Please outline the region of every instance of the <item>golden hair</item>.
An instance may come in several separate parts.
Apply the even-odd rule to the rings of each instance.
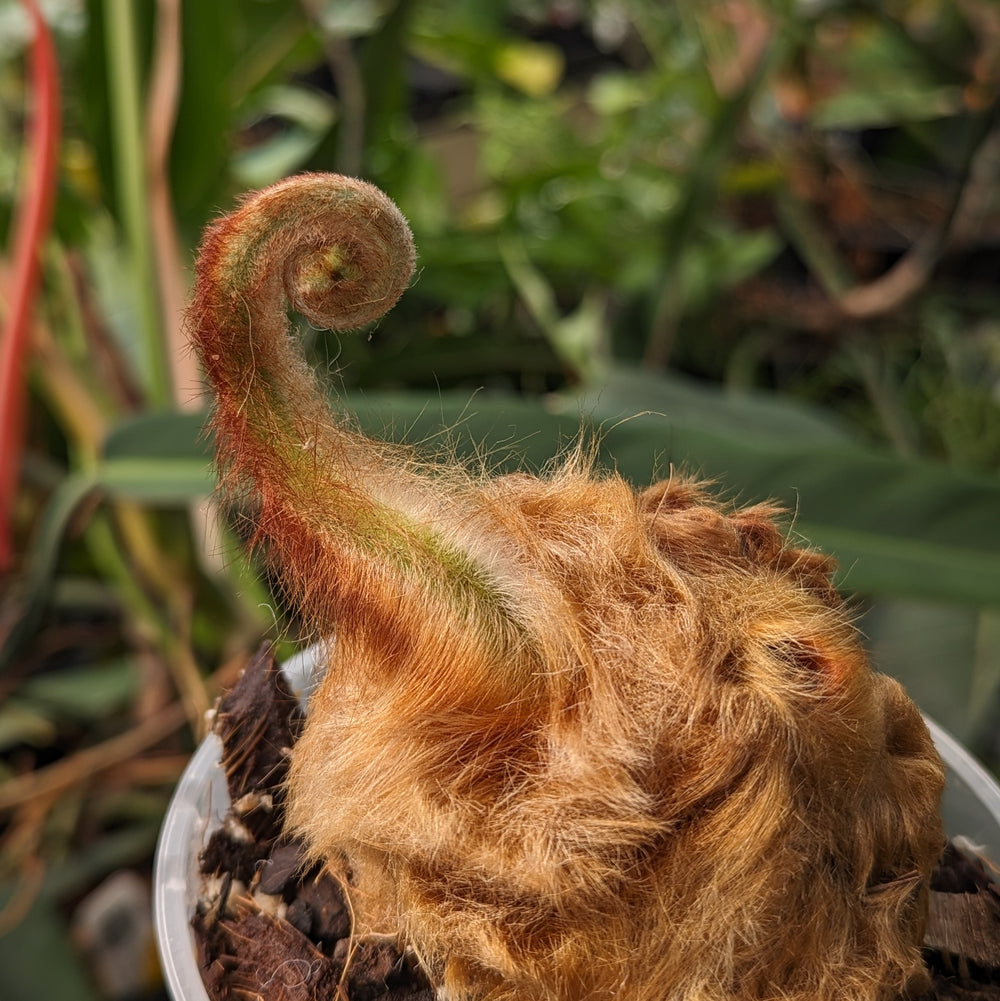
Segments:
[[[289,599],[330,642],[328,665],[293,753],[288,794],[289,826],[349,884],[358,932],[396,932],[417,951],[444,998],[484,1001],[815,1001],[892,999],[927,986],[920,952],[929,875],[944,842],[938,813],[943,771],[921,716],[896,682],[872,671],[832,580],[830,559],[788,542],[771,506],[729,507],[698,482],[678,475],[639,492],[616,474],[596,472],[581,446],[549,473],[489,477],[444,464],[422,465],[407,449],[367,439],[329,406],[286,328],[289,302],[314,322],[350,328],[389,308],[410,280],[414,257],[408,226],[393,204],[369,184],[332,175],[302,175],[260,192],[206,232],[188,324],[216,397],[214,427],[225,488],[254,500],[256,540],[265,545]]]

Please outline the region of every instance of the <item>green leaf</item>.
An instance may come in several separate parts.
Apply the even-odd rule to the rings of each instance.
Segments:
[[[851,439],[847,431],[830,412],[773,394],[728,391],[713,384],[703,384],[675,375],[655,375],[636,369],[618,367],[600,386],[585,391],[578,399],[565,398],[563,409],[576,408],[596,419],[627,419],[642,413],[662,416],[671,426],[679,424],[738,438],[746,437],[759,441],[766,438],[828,445],[848,443]],[[661,451],[665,443],[661,441],[657,447]]]
[[[811,118],[817,128],[859,129],[925,121],[958,113],[964,109],[963,82],[947,70],[937,46],[905,30],[876,6],[858,7],[844,24],[850,30],[815,39],[814,54],[834,70],[833,81],[842,80],[840,88],[818,103]],[[939,31],[943,26],[940,21],[935,26]]]
[[[607,117],[630,112],[649,103],[653,95],[648,79],[633,73],[627,73],[616,71],[605,71],[594,78],[587,90],[586,101],[598,115]]]
[[[385,16],[387,4],[378,0],[324,0],[318,7],[318,22],[324,33],[331,36],[351,38],[371,34],[378,29]]]
[[[927,462],[912,461],[860,447],[827,413],[778,397],[733,393],[676,379],[618,370],[603,389],[547,409],[537,401],[460,393],[444,394],[432,400],[417,394],[378,394],[350,397],[336,405],[356,414],[369,433],[389,435],[461,455],[505,471],[523,464],[540,469],[583,430],[601,429],[601,459],[640,486],[667,474],[671,465],[715,479],[723,492],[747,502],[774,498],[794,514],[794,529],[841,560],[841,584],[855,592],[1000,606],[1000,479]],[[167,505],[181,504],[212,491],[213,482],[200,415],[156,415],[121,425],[106,443],[105,458],[93,476],[68,478],[53,496],[42,518],[31,570],[28,607],[22,622],[38,621],[63,535],[79,502],[95,490],[109,497]]]
[[[212,492],[214,483],[210,464],[196,459],[137,458],[133,459],[122,458],[106,462],[99,467],[97,485],[106,496],[117,499],[139,501],[162,506],[179,506]]]
[[[35,747],[49,746],[57,737],[57,729],[50,718],[36,708],[15,697],[10,697],[0,707],[0,751],[5,751],[18,744],[28,744]]]
[[[919,535],[920,528],[910,534],[894,533],[862,527],[849,527],[812,522],[803,519],[795,523],[796,532],[817,547],[836,555],[841,567],[838,576],[839,583],[845,588],[864,593],[899,595],[981,603],[1000,604],[1000,577],[997,555],[988,555],[977,551],[972,541],[950,545],[925,542]],[[847,511],[844,516],[849,517],[855,512]]]
[[[557,307],[555,292],[542,273],[531,264],[521,239],[501,238],[499,245],[501,256],[513,283],[535,322],[544,334],[561,360],[585,382],[591,382],[599,375],[603,374],[607,340],[606,305],[605,297],[597,290],[588,290],[574,313],[563,316]]]
[[[274,136],[238,152],[233,159],[233,171],[238,180],[249,187],[260,187],[271,183],[300,169],[317,149],[336,119],[336,109],[332,99],[317,91],[300,86],[272,86],[260,92],[250,109],[253,118],[283,119],[283,128]]]
[[[499,78],[514,88],[531,97],[540,98],[553,93],[558,86],[565,70],[565,59],[561,50],[556,45],[518,39],[505,42],[498,46],[494,56],[494,68]]]
[[[106,461],[121,459],[199,459],[210,461],[211,451],[208,437],[204,429],[207,416],[203,413],[160,412],[147,414],[122,421],[110,432],[103,445],[102,456]]]
[[[899,678],[920,707],[958,738],[973,745],[980,739],[990,736],[995,699],[1000,687],[1000,614],[996,608],[980,608],[922,600],[878,599],[865,613],[859,624],[867,638],[873,664],[880,670]]]
[[[679,279],[684,289],[684,299],[690,308],[700,308],[713,301],[721,291],[745,281],[761,270],[777,256],[784,244],[770,228],[745,231],[726,230],[711,233],[710,238],[697,242],[692,241],[685,249],[680,261]]]
[[[162,816],[151,822],[147,820],[139,821],[104,835],[87,847],[87,851],[69,855],[47,873],[42,893],[44,899],[57,900],[77,897],[116,869],[146,864],[155,847],[162,821]]]
[[[44,709],[50,714],[85,722],[102,718],[123,706],[135,695],[139,682],[139,673],[133,660],[119,659],[48,672],[29,679],[18,688],[20,698]]]
[[[31,545],[18,599],[21,607],[18,619],[0,646],[0,666],[6,663],[33,632],[44,610],[63,539],[73,515],[80,505],[96,488],[96,476],[80,474],[65,479],[50,497],[41,516]]]
[[[846,90],[818,103],[810,118],[812,125],[819,129],[844,129],[855,130],[893,126],[903,122],[924,122],[956,114],[964,109],[963,90],[961,86],[946,86],[925,88],[905,86],[886,90]]]
[[[639,486],[667,474],[671,465],[712,478],[723,492],[744,502],[775,499],[794,514],[794,529],[841,560],[841,583],[855,592],[1000,606],[1000,482],[995,478],[875,452],[853,444],[846,434],[816,411],[781,400],[729,395],[678,382],[640,377],[611,382],[607,391],[581,403],[575,414],[566,403],[561,414],[548,413],[536,404],[491,397],[441,396],[432,404],[409,396],[368,396],[359,415],[370,431],[394,416],[397,434],[433,445],[449,440],[460,455],[501,455],[500,469],[516,466],[519,457],[538,469],[580,429],[603,422],[602,458]],[[646,416],[627,418],[649,406]],[[642,386],[656,390],[643,396]]]
[[[995,514],[1000,504],[1000,485],[986,478],[969,476],[937,466],[867,453],[861,449],[811,449],[771,440],[752,442],[744,435],[719,436],[674,424],[654,432],[647,421],[626,426],[607,443],[623,470],[649,470],[651,449],[657,437],[667,445],[662,459],[680,467],[705,474],[742,501],[775,499],[793,513],[799,532],[840,559],[842,583],[857,592],[913,596],[1000,605],[1000,542]]]
[[[180,505],[213,492],[214,482],[208,438],[204,432],[205,414],[153,413],[122,422],[106,439],[97,473],[95,486],[110,497],[170,506]]]
[[[6,662],[34,630],[46,605],[63,541],[74,516],[82,503],[95,494],[106,499],[127,500],[168,507],[181,507],[212,492],[215,485],[205,436],[202,431],[204,415],[157,413],[125,422],[111,433],[105,444],[103,461],[91,472],[73,474],[65,478],[51,495],[39,520],[22,584],[20,617],[0,648],[0,664]]]

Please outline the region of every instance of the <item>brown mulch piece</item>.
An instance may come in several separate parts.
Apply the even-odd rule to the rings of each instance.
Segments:
[[[1000,997],[1000,885],[997,872],[971,848],[962,843],[949,842],[932,877],[928,921],[924,939],[925,956],[933,978],[932,990],[918,1001],[998,1001]]]
[[[245,1001],[264,997],[269,1001],[311,1001],[316,998],[345,1001],[433,1001],[433,991],[412,956],[400,950],[393,940],[352,940],[350,910],[340,884],[320,865],[308,865],[301,845],[283,837],[284,780],[287,774],[289,751],[301,727],[302,712],[270,650],[264,646],[250,662],[234,687],[218,704],[213,728],[222,741],[222,761],[232,804],[222,825],[211,834],[199,858],[203,887],[193,923],[203,981],[211,1001]]]
[[[269,649],[265,646],[250,662],[234,688],[219,702],[214,727],[223,744],[223,759],[232,805],[224,823],[211,835],[199,858],[203,882],[198,910],[192,921],[203,979],[211,1001],[244,1001],[263,997],[270,1001],[305,1001],[316,998],[345,1001],[433,1001],[434,992],[414,958],[389,938],[352,939],[350,909],[341,886],[321,865],[307,865],[301,845],[283,837],[283,788],[289,752],[302,724],[302,712]],[[949,842],[933,875],[924,953],[932,978],[932,989],[914,1001],[1000,1001],[1000,874],[964,843]]]

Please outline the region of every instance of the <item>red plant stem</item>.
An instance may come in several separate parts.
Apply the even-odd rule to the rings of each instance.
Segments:
[[[31,64],[32,87],[35,103],[30,131],[28,164],[25,175],[25,196],[16,217],[14,231],[13,276],[9,306],[0,338],[0,572],[9,570],[13,559],[11,517],[23,446],[25,394],[25,357],[28,349],[31,308],[40,279],[40,249],[51,219],[56,183],[56,153],[60,123],[59,84],[54,47],[50,32],[34,0],[23,0],[34,28]]]

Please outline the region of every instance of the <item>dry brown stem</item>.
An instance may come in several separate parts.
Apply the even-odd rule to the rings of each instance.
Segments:
[[[186,722],[186,714],[182,705],[175,703],[135,727],[92,747],[77,752],[51,765],[7,780],[0,787],[0,811],[15,809],[34,800],[47,800],[69,789],[91,781],[108,769],[128,760],[162,740],[180,728]]]

